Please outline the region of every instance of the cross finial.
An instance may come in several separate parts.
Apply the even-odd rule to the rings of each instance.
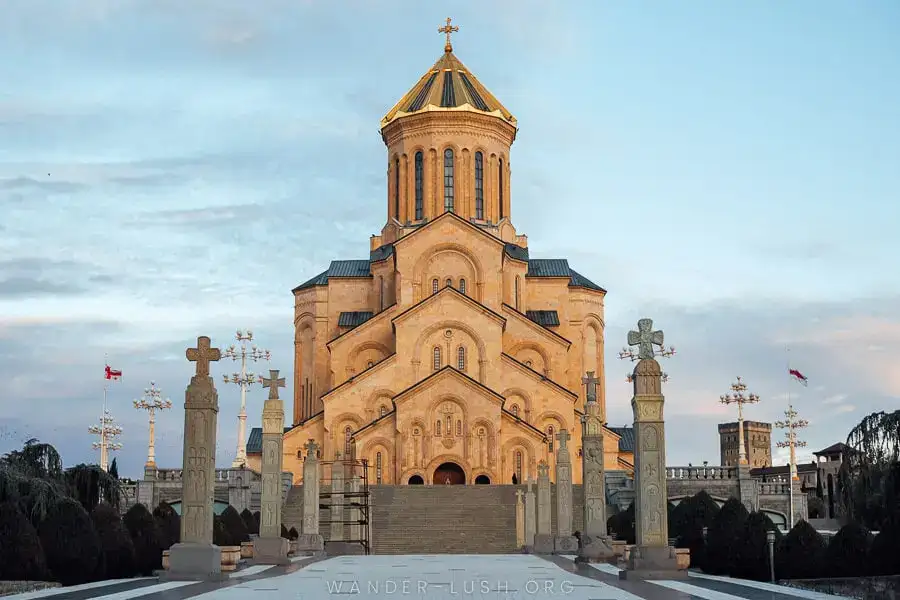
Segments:
[[[638,319],[638,331],[628,331],[628,344],[632,346],[638,346],[638,359],[653,359],[655,355],[653,345],[662,346],[664,342],[664,335],[662,331],[653,331],[653,323],[652,319],[646,318]]]
[[[313,439],[309,439],[307,443],[303,446],[307,451],[307,457],[316,457],[317,455],[318,446]]]
[[[196,376],[209,376],[209,362],[213,362],[218,361],[221,357],[220,349],[211,347],[210,337],[200,335],[197,339],[197,348],[188,348],[186,351],[186,356],[189,361],[197,363],[196,368]]]
[[[460,27],[451,25],[452,20],[449,16],[446,21],[446,25],[442,27],[438,28],[438,33],[446,33],[446,39],[445,52],[448,53],[452,52],[451,35],[454,32],[458,32]]]
[[[269,388],[269,393],[268,400],[279,400],[278,391],[278,387],[285,388],[285,378],[278,378],[279,370],[270,370],[270,377],[268,378],[262,377],[262,386],[265,388]]]
[[[594,375],[594,371],[587,371],[585,376],[582,381],[586,386],[586,398],[587,402],[596,402],[597,398],[596,389],[597,383],[600,381]]]
[[[560,443],[560,449],[567,449],[567,442],[571,437],[567,429],[562,429],[556,434],[556,438]]]

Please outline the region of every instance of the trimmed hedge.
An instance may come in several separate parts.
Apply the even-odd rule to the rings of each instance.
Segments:
[[[714,574],[727,574],[736,573],[739,565],[738,549],[740,540],[744,532],[745,524],[749,516],[747,509],[740,500],[733,498],[727,500],[713,519],[708,531],[706,543],[706,562],[704,566],[704,571]]]
[[[615,514],[608,518],[607,523],[607,529],[619,540],[624,540],[628,544],[634,544],[636,539],[635,522],[635,510],[633,502],[626,510]]]
[[[181,528],[180,525],[180,517],[174,509],[167,502],[163,501],[153,510],[153,516],[157,524],[160,536],[160,540],[163,550],[169,549],[169,548],[180,541]]]
[[[775,548],[779,544],[782,536],[779,530],[766,514],[759,512],[752,512],[747,518],[736,542],[737,558],[736,570],[728,575],[760,581],[769,581],[770,575],[768,536],[769,531],[775,531]]]
[[[97,579],[123,579],[133,577],[136,573],[134,544],[117,511],[110,505],[102,503],[95,507],[91,513],[91,519],[99,537],[102,553],[102,568],[98,570]]]
[[[706,558],[706,545],[703,536],[703,528],[711,526],[714,519],[720,509],[718,505],[706,491],[702,491],[693,496],[682,500],[673,512],[674,530],[670,528],[670,536],[677,538],[677,547],[690,549],[691,567],[705,568]]]
[[[137,574],[151,576],[153,571],[162,569],[163,536],[156,521],[153,516],[143,504],[135,504],[124,515],[123,522],[132,539],[135,552],[135,563]]]
[[[280,537],[284,539],[290,539],[289,531],[288,530],[285,526],[283,522],[281,525]]]
[[[258,531],[254,531],[255,527],[255,521],[252,513],[249,509],[245,508],[240,514],[242,520],[249,534],[258,534]]]
[[[870,550],[872,575],[900,575],[900,525],[892,525],[882,529],[874,539]]]
[[[829,541],[825,555],[825,562],[826,572],[829,577],[859,577],[867,575],[872,571],[869,555],[873,540],[871,532],[860,524],[850,523],[841,528],[833,538]]]
[[[288,540],[297,540],[299,537],[299,533],[296,528],[292,526],[289,530],[288,532],[289,536]]]
[[[242,542],[246,542],[250,541],[249,533],[244,521],[235,508],[229,505],[220,515],[222,521],[228,533],[231,543],[227,545],[235,546],[239,546]]]
[[[29,520],[21,511],[18,505],[13,502],[5,502],[0,505],[0,581],[43,581],[48,579],[50,574],[47,568],[44,551],[37,531]]]
[[[38,532],[45,554],[48,567],[56,580],[65,586],[81,584],[93,581],[102,565],[102,554],[101,543],[90,516],[79,502],[70,498],[62,498],[50,507],[46,517],[40,524]]]
[[[824,566],[826,550],[826,543],[821,535],[805,520],[800,520],[783,539],[779,545],[776,558],[776,574],[779,579],[811,579],[818,578],[826,572]]]

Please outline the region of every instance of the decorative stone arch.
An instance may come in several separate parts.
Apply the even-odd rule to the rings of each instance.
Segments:
[[[516,354],[523,350],[531,350],[538,354],[543,362],[543,371],[536,369],[532,369],[541,372],[549,377],[552,372],[552,362],[549,354],[545,348],[536,342],[530,341],[523,341],[513,346],[507,353],[517,359]]]
[[[519,447],[524,451],[523,462],[523,479],[527,480],[532,473],[536,476],[535,466],[537,461],[537,455],[533,443],[529,440],[521,436],[516,436],[504,442],[501,452],[501,477],[504,478],[504,483],[510,481],[516,465],[512,464],[514,450]]]
[[[477,468],[472,471],[473,478],[471,482],[467,481],[467,485],[476,485],[476,479],[480,476],[484,476],[489,479],[489,483],[495,485],[501,483],[493,470],[489,470],[482,468]]]
[[[423,479],[423,485],[429,485],[428,480],[425,476],[425,472],[421,468],[417,467],[413,467],[405,470],[400,474],[400,478],[398,483],[402,485],[407,485],[410,478],[417,475]]]
[[[368,461],[368,469],[370,473],[369,482],[377,482],[377,464],[376,455],[379,450],[384,451],[383,461],[381,466],[382,470],[382,484],[387,484],[392,483],[393,466],[395,461],[393,443],[382,435],[367,441],[360,452],[360,456]]]
[[[519,407],[521,411],[519,416],[526,422],[530,422],[532,413],[533,402],[530,394],[521,388],[508,388],[501,393],[505,400],[503,406],[507,411],[511,410],[512,403],[517,403],[510,397],[514,396],[518,396],[522,398],[524,405]]]
[[[454,242],[447,242],[433,246],[428,252],[423,253],[414,265],[413,273],[414,299],[416,303],[431,293],[431,279],[424,281],[427,267],[435,258],[444,253],[455,253],[462,257],[470,266],[474,281],[467,281],[467,293],[480,302],[482,301],[482,295],[484,279],[484,269],[481,262],[473,252],[465,246]],[[439,277],[439,290],[443,283]],[[470,290],[470,284],[474,284],[475,288]],[[427,294],[422,292],[427,289]],[[443,203],[443,195],[440,202]]]
[[[315,325],[315,316],[312,312],[306,311],[297,316],[294,320],[295,329],[299,331],[302,329],[311,328]],[[295,339],[299,337],[298,335],[295,335]]]
[[[436,331],[442,329],[458,329],[467,333],[475,342],[478,353],[478,375],[477,379],[480,383],[484,383],[485,376],[484,367],[487,359],[486,354],[486,346],[481,336],[475,332],[473,328],[467,324],[456,320],[449,320],[433,324],[427,328],[421,331],[415,343],[413,353],[412,359],[420,364],[422,359],[422,347],[426,338]],[[431,356],[426,364],[431,365]],[[416,380],[419,376],[419,373],[414,373]]]
[[[438,407],[445,402],[451,402],[457,405],[462,413],[464,422],[468,422],[468,410],[463,400],[458,396],[451,394],[443,394],[431,402],[429,405],[427,414],[433,422]]]
[[[352,348],[348,355],[348,367],[353,369],[360,354],[365,351],[375,349],[382,353],[382,359],[391,354],[390,348],[375,340],[367,340]]]
[[[471,435],[472,443],[476,443],[478,436],[477,432],[479,428],[484,427],[488,446],[485,459],[487,464],[496,464],[497,460],[496,454],[499,447],[499,438],[498,433],[493,423],[488,419],[483,417],[479,417],[474,419],[469,428],[468,433]],[[477,445],[473,445],[472,451],[474,455],[477,451]],[[492,475],[491,479],[493,483],[495,479]],[[485,467],[485,465],[477,465],[480,467]]]
[[[554,421],[558,432],[560,427],[571,431],[571,429],[568,425],[568,421],[562,414],[557,411],[551,410],[545,410],[534,421],[535,426],[543,432],[546,428],[545,425],[552,424],[547,421]]]
[[[425,470],[427,476],[425,479],[426,483],[433,481],[434,474],[439,466],[445,463],[453,463],[459,466],[464,471],[466,485],[468,485],[474,480],[471,474],[471,469],[463,457],[458,454],[442,454],[433,458],[428,464]]]
[[[366,404],[367,409],[371,414],[372,419],[378,418],[381,416],[379,412],[379,406],[383,404],[387,407],[387,411],[389,412],[394,409],[393,397],[396,395],[392,390],[385,388],[378,388],[370,394]]]

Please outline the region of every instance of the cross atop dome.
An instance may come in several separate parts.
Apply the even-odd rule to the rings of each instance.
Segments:
[[[451,25],[452,20],[450,16],[446,20],[446,25],[438,28],[438,33],[445,33],[446,35],[445,53],[452,53],[451,34],[459,31],[459,27]]]

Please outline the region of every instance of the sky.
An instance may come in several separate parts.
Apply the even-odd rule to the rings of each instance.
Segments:
[[[157,417],[157,464],[180,467],[183,393],[193,370],[183,353],[202,334],[224,349],[238,328],[250,328],[273,359],[254,370],[278,369],[292,378],[292,287],[324,270],[332,259],[367,258],[369,235],[379,232],[386,219],[385,151],[378,121],[439,57],[445,41],[436,29],[453,16],[455,53],[518,119],[520,130],[512,151],[512,219],[536,258],[568,258],[572,267],[606,289],[607,407],[610,426],[631,422],[630,390],[618,352],[639,317],[651,317],[678,353],[665,361],[668,465],[719,461],[716,424],[737,416],[717,401],[739,374],[762,401],[746,409],[747,420],[781,419],[789,401],[808,422],[801,457],[840,440],[868,413],[900,408],[900,368],[889,352],[900,345],[900,235],[900,5],[890,0],[717,3],[458,1],[268,0],[254,4],[236,0],[3,0],[0,18],[0,171],[0,453],[32,437],[55,444],[67,465],[98,460],[87,428],[101,416],[104,360],[125,374],[108,392],[109,408],[123,429],[120,474],[138,477],[146,457],[147,415],[131,405],[153,379],[175,406]],[[219,383],[219,465],[230,466],[237,440],[238,387]],[[265,392],[256,386],[248,394],[248,427],[258,426]],[[789,381],[788,362],[809,377],[808,388]],[[225,360],[212,368],[216,378],[241,367]]]

